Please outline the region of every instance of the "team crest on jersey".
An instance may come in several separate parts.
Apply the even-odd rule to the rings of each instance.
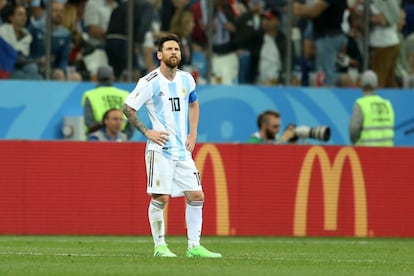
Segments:
[[[184,97],[187,93],[186,89],[184,88],[182,88],[182,93]]]

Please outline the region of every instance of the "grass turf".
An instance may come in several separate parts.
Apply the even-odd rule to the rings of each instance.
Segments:
[[[181,275],[251,275],[414,275],[414,239],[346,238],[317,238],[269,237],[202,237],[202,244],[210,250],[224,254],[222,259],[191,259],[185,257],[186,241],[185,237],[166,237],[170,248],[179,258],[152,258],[153,246],[151,237],[137,236],[0,236],[0,275]]]

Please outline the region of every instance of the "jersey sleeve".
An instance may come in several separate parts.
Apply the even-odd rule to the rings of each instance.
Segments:
[[[141,78],[135,87],[125,100],[125,104],[135,109],[135,110],[139,110],[150,98],[151,100],[152,94],[151,83],[145,79]]]
[[[196,84],[194,79],[192,75],[188,73],[190,81],[190,88],[189,103],[193,103],[193,102],[197,101],[198,97],[197,99],[196,86]]]

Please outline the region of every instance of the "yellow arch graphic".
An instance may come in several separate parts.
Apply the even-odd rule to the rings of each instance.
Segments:
[[[295,204],[294,217],[294,236],[306,236],[306,231],[307,219],[308,197],[311,175],[315,159],[318,158],[320,162],[321,168],[323,187],[324,209],[324,230],[337,230],[337,216],[339,192],[344,161],[348,157],[350,161],[353,181],[355,216],[355,236],[362,237],[367,236],[367,207],[365,186],[365,182],[359,158],[353,147],[342,147],[335,157],[332,166],[325,150],[319,146],[315,146],[310,148],[305,157],[302,166],[299,178]]]
[[[217,227],[216,231],[218,235],[229,235],[230,233],[229,205],[228,193],[226,176],[223,161],[221,157],[220,153],[216,146],[209,144],[204,144],[198,152],[195,161],[196,165],[200,172],[201,176],[203,175],[204,166],[208,155],[210,155],[212,160],[213,169],[214,175],[215,189],[216,195],[216,208],[217,212],[216,217],[217,221],[216,222]]]

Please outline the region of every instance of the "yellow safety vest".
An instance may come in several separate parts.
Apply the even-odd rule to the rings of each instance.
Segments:
[[[356,145],[373,146],[394,146],[394,111],[391,102],[375,94],[373,95],[367,95],[357,99],[357,103],[360,107],[362,112],[363,118],[362,130]]]
[[[125,100],[129,93],[130,92],[111,86],[100,86],[93,89],[89,90],[85,92],[82,98],[82,106],[84,106],[87,98],[91,104],[94,120],[101,123],[102,119],[105,112],[110,109],[113,108],[121,109]],[[126,122],[124,122],[123,128],[125,128]]]

